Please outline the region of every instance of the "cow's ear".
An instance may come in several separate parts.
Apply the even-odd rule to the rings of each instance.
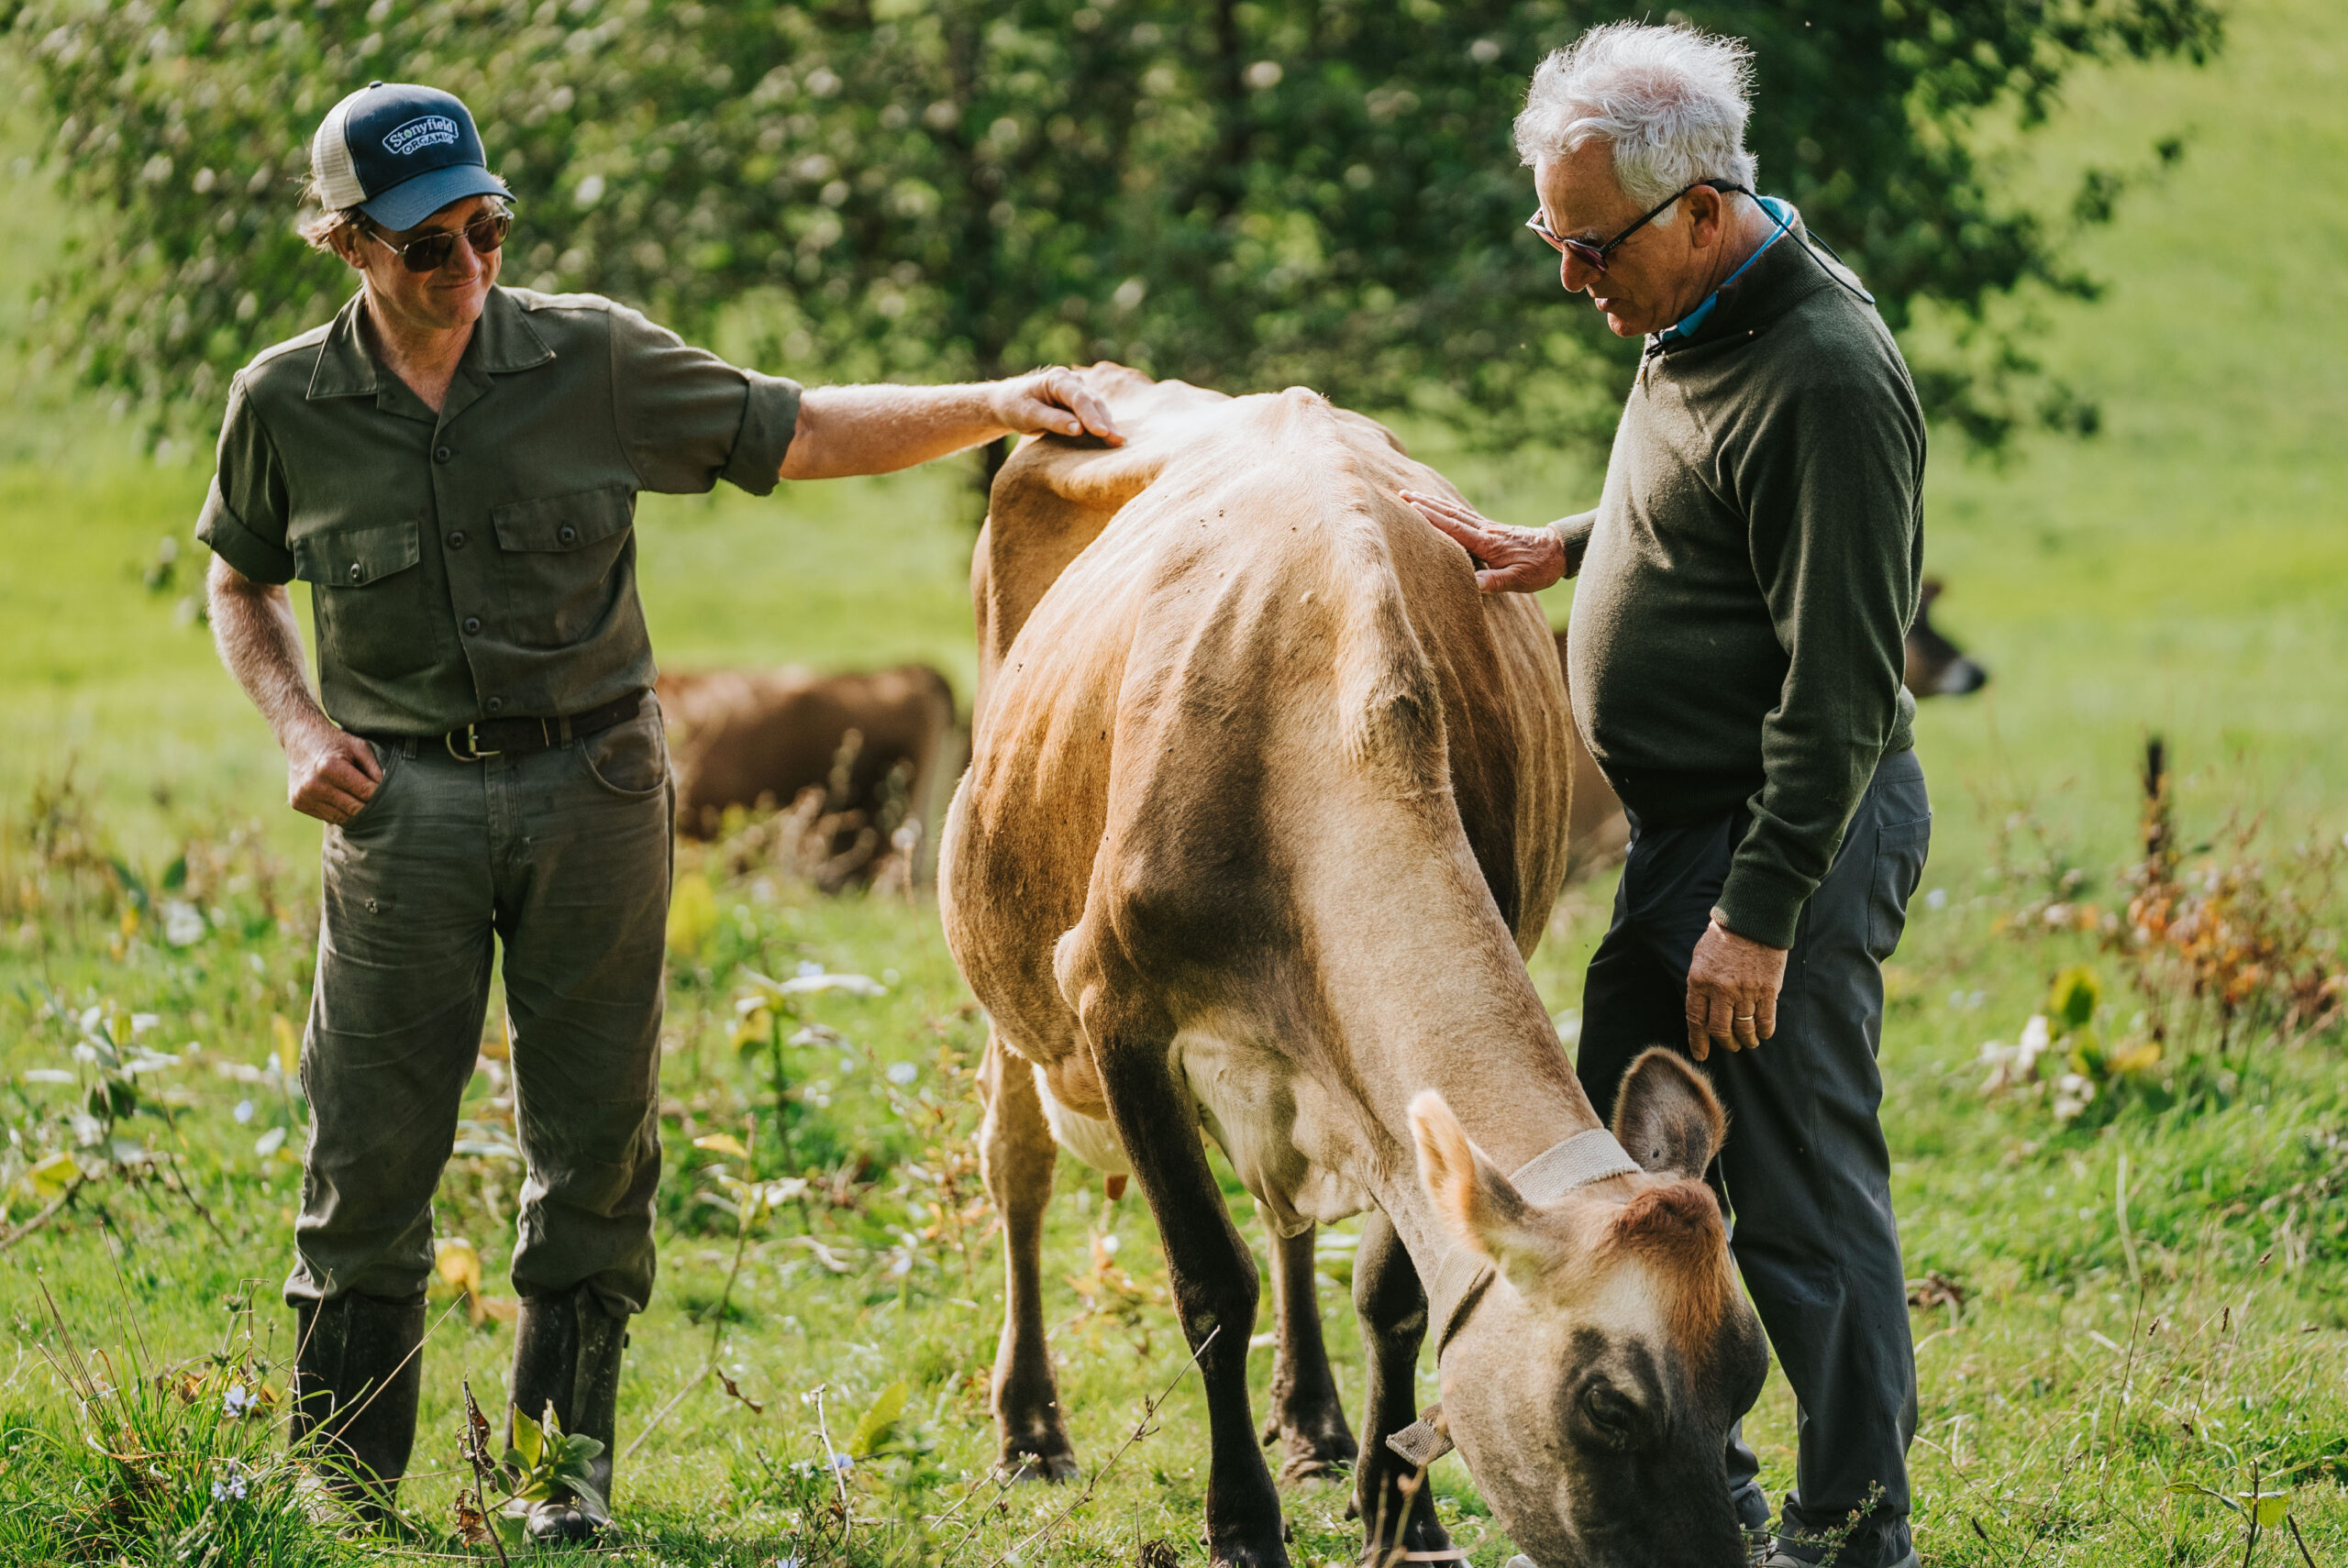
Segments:
[[[1702,1075],[1682,1056],[1660,1045],[1643,1052],[1626,1072],[1618,1095],[1612,1132],[1626,1152],[1646,1171],[1700,1180],[1723,1143],[1727,1132],[1727,1116]]]
[[[1459,1242],[1493,1262],[1520,1289],[1531,1288],[1553,1246],[1532,1229],[1532,1209],[1506,1176],[1475,1145],[1439,1092],[1428,1089],[1416,1096],[1409,1108],[1423,1187]]]

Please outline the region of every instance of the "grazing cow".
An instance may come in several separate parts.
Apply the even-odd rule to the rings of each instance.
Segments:
[[[927,666],[909,665],[881,671],[820,676],[798,668],[663,673],[655,689],[670,730],[677,785],[679,830],[694,837],[714,836],[726,807],[768,801],[788,808],[807,789],[821,789],[837,842],[830,850],[832,860],[869,867],[903,819],[928,825],[932,793],[961,761],[953,696],[944,677]]]
[[[1576,880],[1621,859],[1628,843],[1628,825],[1618,798],[1576,730],[1570,735],[1573,756],[1573,793],[1569,830],[1568,880]],[[1904,684],[1919,700],[1942,695],[1966,695],[1981,688],[1988,679],[1988,671],[1930,624],[1930,607],[1944,587],[1938,579],[1924,580],[1916,617],[1906,637]],[[1562,627],[1553,634],[1561,669],[1567,658],[1567,633]]]
[[[1005,1464],[1058,1476],[1075,1469],[1042,1325],[1039,1249],[1056,1143],[1136,1177],[1162,1233],[1172,1292],[1210,1408],[1207,1538],[1216,1564],[1285,1564],[1279,1499],[1251,1425],[1246,1368],[1257,1276],[1199,1141],[1212,1135],[1279,1233],[1370,1210],[1355,1272],[1370,1372],[1356,1502],[1378,1548],[1445,1552],[1446,1538],[1390,1438],[1424,1457],[1448,1431],[1516,1544],[1540,1563],[1731,1568],[1744,1559],[1722,1466],[1726,1429],[1756,1396],[1767,1364],[1759,1328],[1733,1277],[1719,1209],[1700,1179],[1725,1124],[1695,1070],[1657,1051],[1630,1069],[1612,1134],[1593,1115],[1524,967],[1561,879],[1569,765],[1561,679],[1543,622],[1527,600],[1478,595],[1468,557],[1395,498],[1399,488],[1445,488],[1378,426],[1301,390],[1237,400],[1103,365],[1085,372],[1129,440],[1117,449],[1047,437],[1024,444],[999,476],[972,572],[981,653],[972,759],[943,834],[939,901],[950,948],[988,1013],[984,1175],[1006,1226],[1006,1313],[992,1388]],[[1437,1343],[1442,1427],[1414,1424],[1413,1367],[1426,1331]]]
[[[1966,695],[1981,688],[1988,679],[1988,672],[1933,627],[1929,620],[1932,604],[1944,590],[1940,580],[1928,578],[1922,583],[1918,612],[1905,640],[1904,685],[1919,699],[1940,695]]]

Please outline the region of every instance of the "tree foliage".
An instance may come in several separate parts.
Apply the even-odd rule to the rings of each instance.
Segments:
[[[1627,354],[1556,281],[1552,255],[1519,226],[1533,200],[1509,128],[1539,56],[1627,6],[1549,0],[0,0],[0,25],[31,62],[55,128],[50,156],[70,192],[119,217],[67,261],[46,314],[84,378],[161,414],[190,398],[208,402],[255,349],[322,319],[349,284],[338,262],[308,252],[293,232],[310,131],[338,96],[373,77],[435,83],[465,97],[521,204],[505,281],[613,293],[697,335],[728,313],[762,323],[765,368],[808,375],[990,376],[1044,361],[1109,357],[1233,390],[1303,381],[1366,407],[1415,406],[1495,439],[1602,432],[1618,400]],[[1767,189],[1787,195],[1869,281],[1896,330],[1927,300],[1979,326],[1991,302],[2029,282],[2086,293],[2046,220],[2002,200],[1966,147],[1977,119],[2010,109],[2034,122],[2081,61],[2208,52],[2220,31],[2210,0],[1694,0],[1674,15],[1753,40],[1760,81],[1754,135]],[[1992,444],[2012,425],[2032,367],[1987,326],[1989,353],[1919,370],[1933,406]],[[2108,215],[2111,177],[2099,174],[2075,217]]]

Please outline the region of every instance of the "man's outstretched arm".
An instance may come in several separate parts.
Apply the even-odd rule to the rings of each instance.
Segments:
[[[1123,440],[1103,403],[1072,370],[1053,369],[1003,381],[938,387],[877,385],[811,388],[801,396],[795,426],[779,473],[787,480],[894,472],[1012,434],[1091,435],[1116,446]]]
[[[370,744],[335,725],[314,699],[305,677],[303,651],[290,599],[284,586],[255,582],[216,555],[207,576],[207,599],[216,647],[223,661],[265,718],[289,761],[288,803],[301,812],[336,825],[350,820],[375,792],[382,771]]]

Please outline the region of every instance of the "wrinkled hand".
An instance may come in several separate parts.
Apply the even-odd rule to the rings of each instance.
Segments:
[[[1115,427],[1105,403],[1095,395],[1073,369],[1056,367],[997,383],[996,414],[1001,425],[1018,435],[1053,434],[1071,436],[1089,434],[1113,446],[1123,445],[1124,437]]]
[[[289,768],[289,804],[296,811],[330,824],[340,825],[357,815],[379,787],[383,773],[371,745],[360,737],[322,722],[286,739]]]
[[[1404,490],[1399,494],[1433,525],[1466,548],[1477,565],[1476,580],[1481,592],[1537,591],[1560,580],[1567,571],[1564,547],[1555,533],[1546,528],[1523,528],[1495,523],[1461,502]]]
[[[1774,1034],[1777,1005],[1785,975],[1787,950],[1771,947],[1733,933],[1713,921],[1694,949],[1689,975],[1686,1007],[1689,1048],[1695,1060],[1706,1060],[1711,1042],[1730,1051],[1753,1048]]]

